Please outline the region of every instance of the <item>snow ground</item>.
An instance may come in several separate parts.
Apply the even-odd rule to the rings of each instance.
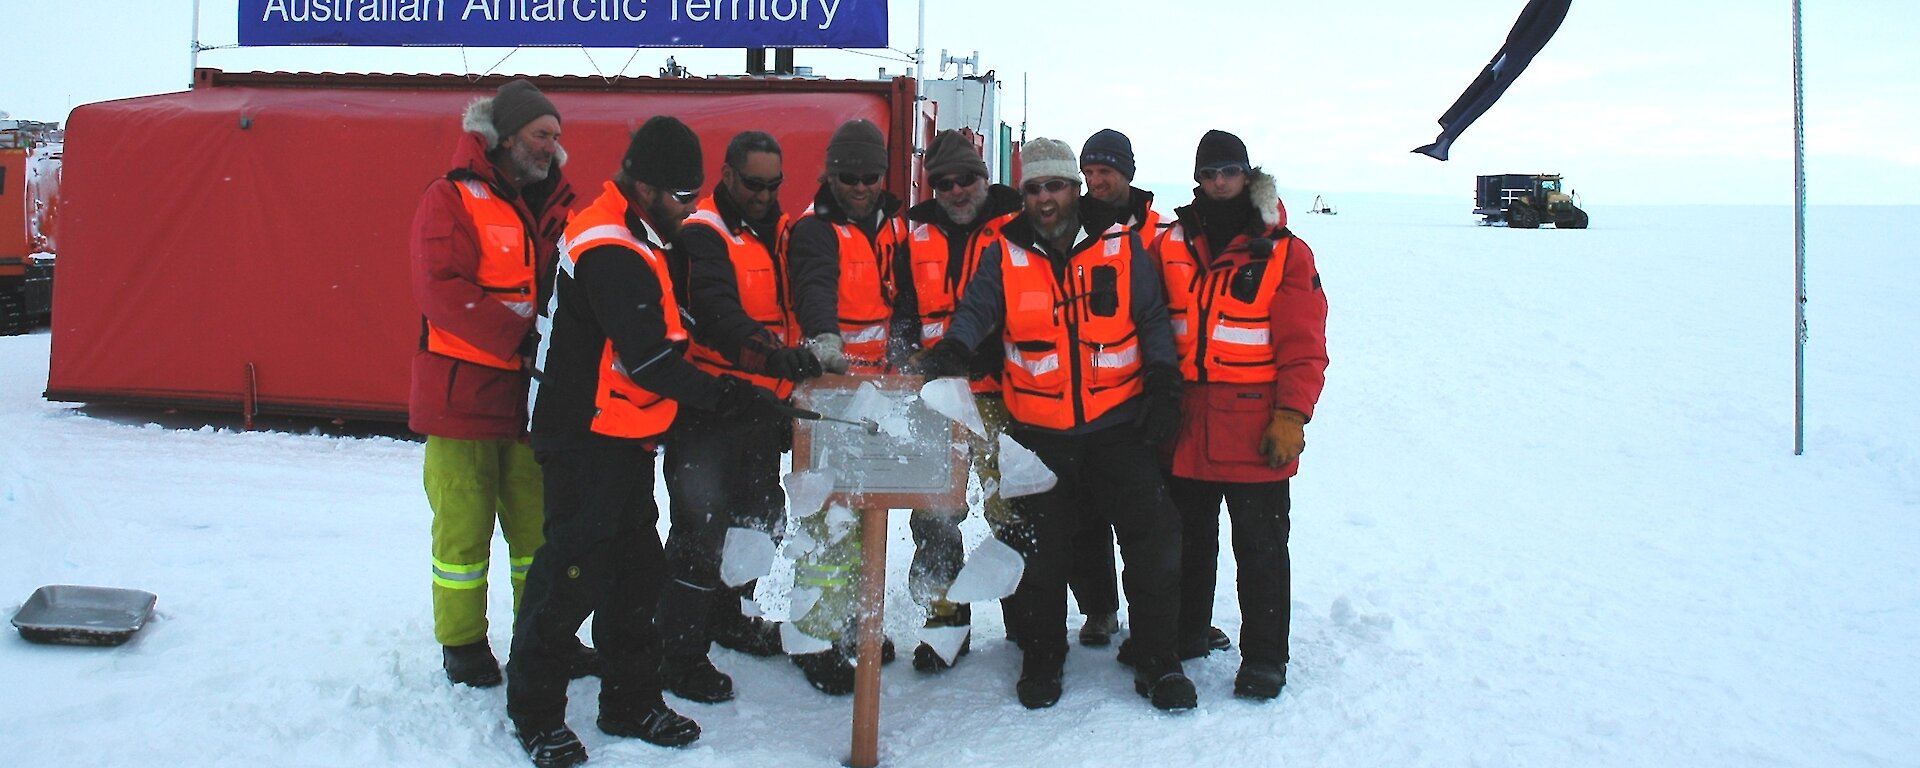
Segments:
[[[1110,650],[1075,649],[1059,706],[1029,713],[1012,698],[1018,659],[992,606],[977,611],[974,653],[944,676],[920,676],[903,661],[885,671],[881,755],[886,766],[1157,764],[1335,766],[1904,766],[1920,764],[1920,568],[1920,360],[1915,208],[1814,208],[1810,236],[1807,455],[1793,457],[1792,216],[1786,207],[1595,208],[1593,230],[1520,232],[1472,227],[1465,206],[1373,206],[1355,197],[1333,217],[1295,214],[1296,230],[1315,247],[1332,303],[1330,379],[1295,490],[1293,662],[1285,695],[1264,705],[1230,697],[1235,651],[1188,665],[1202,692],[1199,711],[1164,716],[1136,697]],[[49,335],[0,338],[0,609],[8,613],[43,583],[130,586],[159,594],[157,618],[128,645],[113,649],[35,645],[0,637],[0,763],[11,765],[456,765],[525,766],[506,728],[502,691],[448,687],[429,628],[427,509],[419,485],[420,443],[296,424],[244,434],[228,419],[43,402]],[[717,665],[736,676],[740,699],[719,706],[674,702],[706,728],[698,744],[676,751],[601,735],[591,724],[597,681],[576,681],[570,718],[600,766],[836,766],[846,756],[851,700],[814,693],[791,665],[716,650]],[[917,620],[904,595],[909,536],[900,516],[890,543],[889,631],[909,648]],[[1224,554],[1216,624],[1237,632],[1231,558]],[[504,652],[509,637],[502,547],[490,638]],[[769,613],[785,614],[784,561],[761,589]]]

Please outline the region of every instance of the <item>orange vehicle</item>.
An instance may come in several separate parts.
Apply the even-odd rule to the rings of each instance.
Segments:
[[[54,239],[53,228],[61,159],[61,132],[56,124],[17,120],[0,120],[0,335],[19,334],[50,319],[51,311]]]

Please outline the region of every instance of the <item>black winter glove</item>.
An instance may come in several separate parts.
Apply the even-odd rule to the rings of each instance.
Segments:
[[[966,347],[955,339],[943,339],[932,348],[914,354],[908,361],[906,369],[908,373],[916,373],[929,378],[954,377],[969,377],[970,354]]]
[[[713,411],[721,417],[768,423],[775,423],[788,417],[778,408],[778,398],[774,393],[732,376],[718,376],[719,396]]]
[[[769,354],[765,366],[766,373],[776,378],[794,381],[803,381],[823,375],[823,368],[821,362],[810,350],[800,347],[786,347]]]
[[[1180,423],[1182,381],[1177,370],[1170,366],[1162,364],[1151,364],[1144,370],[1144,389],[1141,409],[1135,418],[1134,425],[1146,439],[1155,444],[1164,444],[1173,440],[1178,434]]]

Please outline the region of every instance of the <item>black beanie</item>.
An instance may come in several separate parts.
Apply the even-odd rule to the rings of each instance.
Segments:
[[[882,174],[888,169],[888,161],[884,136],[879,128],[872,122],[864,119],[857,119],[843,124],[833,133],[826,151],[826,173],[831,174],[847,173],[860,174]]]
[[[957,174],[971,174],[983,178],[988,175],[988,170],[979,152],[960,130],[950,129],[936,135],[930,146],[925,164],[926,174],[930,180]]]
[[[1082,166],[1095,165],[1104,165],[1113,168],[1130,181],[1136,176],[1135,160],[1130,140],[1125,134],[1112,129],[1103,129],[1087,139],[1080,153],[1079,161]]]
[[[559,114],[556,108],[539,89],[526,79],[517,79],[500,86],[492,100],[491,109],[491,120],[499,140],[503,140],[543,115],[552,115],[559,119]]]
[[[703,159],[698,137],[688,126],[672,116],[656,116],[651,118],[633,135],[622,162],[622,169],[630,178],[661,190],[672,191],[700,189],[704,182]]]
[[[1218,130],[1210,130],[1201,138],[1196,152],[1195,169],[1196,176],[1201,169],[1229,164],[1237,164],[1243,168],[1251,168],[1246,147],[1241,139],[1230,133]]]

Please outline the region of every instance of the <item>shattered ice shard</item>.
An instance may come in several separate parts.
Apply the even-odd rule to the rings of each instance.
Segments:
[[[724,541],[720,573],[723,583],[736,587],[769,574],[775,557],[776,547],[772,537],[763,532],[747,528],[733,527],[727,530]]]
[[[1001,434],[999,442],[999,463],[1001,477],[998,489],[1002,498],[1007,499],[1041,493],[1052,489],[1057,482],[1057,477],[1036,454],[1006,434]]]
[[[1014,593],[1024,573],[1024,558],[1016,551],[997,539],[988,537],[972,552],[947,593],[947,599],[955,603],[969,603],[1002,599]]]

